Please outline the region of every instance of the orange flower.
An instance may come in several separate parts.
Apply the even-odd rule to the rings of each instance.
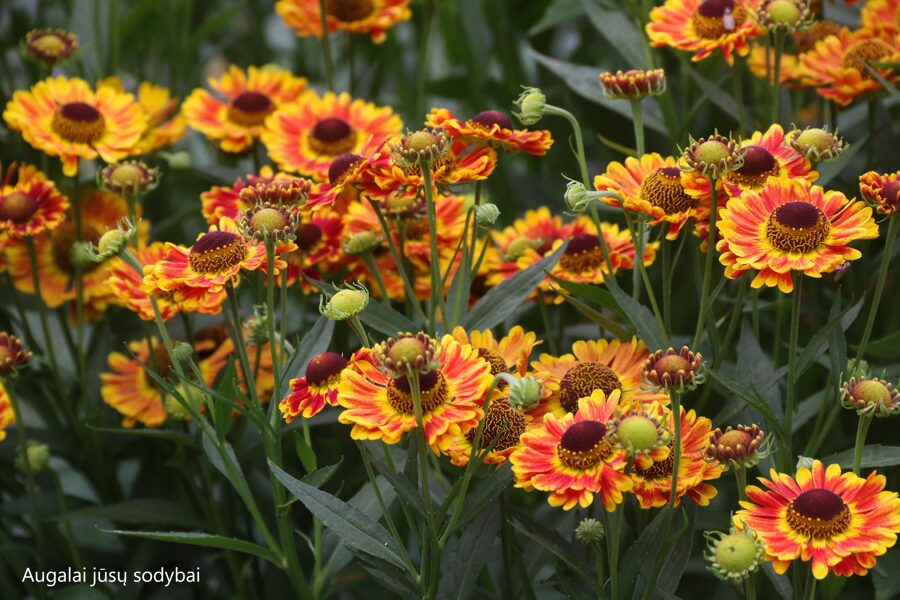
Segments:
[[[810,469],[800,468],[794,477],[771,470],[770,479],[758,478],[765,488],[750,485],[746,491],[748,500],[739,502],[742,507],[734,519],[754,530],[764,544],[767,556],[777,573],[784,574],[794,559],[810,563],[815,579],[823,579],[831,572],[842,576],[865,575],[875,564],[876,558],[895,545],[900,528],[900,500],[895,492],[884,491],[885,477],[874,472],[864,479],[850,472],[842,473],[839,465],[831,464],[827,468],[817,459]]]
[[[870,171],[859,176],[859,184],[861,193],[865,199],[875,206],[878,213],[888,215],[900,212],[900,171],[889,174],[880,174],[874,171]]]
[[[13,163],[8,168],[4,179],[0,184],[0,235],[15,237],[33,236],[55,229],[64,220],[69,204],[68,199],[59,192],[53,182],[46,179],[45,175],[32,166],[23,164],[18,167]]]
[[[557,240],[566,239],[571,233],[571,227],[563,224],[562,218],[557,215],[552,215],[548,207],[542,206],[535,210],[526,210],[523,218],[516,219],[512,225],[506,227],[501,231],[492,231],[493,243],[489,248],[484,265],[488,272],[487,281],[490,286],[495,286],[519,272],[518,259],[530,250],[534,250],[542,257],[546,255]]]
[[[526,332],[521,326],[516,325],[501,339],[497,340],[490,329],[479,331],[475,330],[468,332],[458,325],[452,332],[453,338],[461,344],[468,344],[476,348],[480,357],[486,360],[491,366],[491,375],[507,372],[516,372],[520,377],[526,374],[530,357],[534,348],[541,343],[534,332]]]
[[[128,348],[133,357],[117,352],[111,353],[108,357],[108,371],[100,374],[101,387],[100,391],[103,401],[123,415],[122,427],[130,428],[139,422],[148,427],[160,427],[168,418],[168,413],[163,404],[163,396],[158,388],[158,384],[146,370],[145,365],[155,370],[163,379],[167,378],[171,369],[171,362],[165,348],[156,338],[152,338],[152,356],[146,340],[129,342]]]
[[[616,191],[621,199],[614,197],[601,198],[603,202],[629,211],[649,215],[651,226],[666,222],[668,227],[667,239],[676,239],[689,219],[700,220],[708,217],[709,211],[709,199],[704,203],[699,199],[686,193],[683,182],[686,177],[674,158],[652,153],[639,158],[627,157],[624,164],[614,161],[609,163],[605,174],[596,176],[593,184],[598,191]]]
[[[515,130],[508,116],[498,110],[490,110],[479,113],[466,121],[462,121],[454,116],[447,108],[433,108],[426,118],[426,125],[442,130],[453,139],[460,139],[470,144],[488,145],[510,151],[520,151],[535,155],[545,155],[553,143],[550,130]]]
[[[298,250],[287,255],[287,282],[289,286],[297,282],[307,291],[315,293],[315,288],[304,279],[304,275],[310,275],[314,279],[322,279],[321,274],[339,270],[347,260],[341,249],[341,244],[345,237],[345,227],[343,217],[329,210],[315,211],[301,210],[299,223],[295,231],[296,236],[295,243]]]
[[[319,413],[326,405],[337,406],[338,385],[341,379],[341,373],[349,362],[339,354],[332,352],[322,352],[313,357],[307,366],[304,376],[290,380],[290,392],[279,404],[279,408],[286,422],[290,423],[297,417],[301,415],[305,418],[309,418]]]
[[[299,173],[321,180],[327,178],[332,162],[336,157],[348,153],[361,153],[365,147],[378,147],[392,134],[400,132],[403,121],[388,107],[379,107],[359,99],[354,100],[347,92],[339,95],[329,92],[320,97],[313,92],[309,92],[296,102],[282,107],[266,119],[266,128],[262,134],[262,140],[266,146],[270,156],[282,170]]]
[[[710,500],[718,494],[716,488],[706,482],[720,477],[725,467],[716,461],[706,458],[706,452],[711,436],[711,421],[704,417],[697,416],[693,410],[686,412],[681,406],[681,435],[679,466],[677,477],[676,505],[686,494],[700,506],[707,506]],[[671,491],[674,462],[674,440],[670,445],[670,451],[663,460],[654,462],[645,468],[641,464],[636,464],[631,476],[634,485],[632,490],[642,509],[663,507],[668,502]],[[670,435],[674,430],[673,413],[660,405],[661,416],[666,424]]]
[[[486,411],[479,446],[479,455],[483,455],[482,461],[487,464],[501,464],[507,461],[512,453],[519,447],[522,434],[535,426],[530,416],[523,414],[518,408],[511,405],[505,392],[496,388]],[[468,464],[475,440],[476,430],[472,429],[465,433],[461,433],[450,437],[444,451],[450,458],[453,465],[462,467]],[[485,454],[484,449],[490,446],[491,450]]]
[[[6,433],[5,429],[11,424],[15,422],[15,416],[11,406],[9,398],[5,388],[1,382],[0,385],[0,441],[4,440],[6,436]]]
[[[153,320],[155,317],[149,295],[143,284],[143,277],[123,260],[115,257],[111,262],[108,278],[108,282],[118,303],[134,312],[143,320]],[[134,252],[134,256],[142,266],[152,265],[164,259],[167,252],[167,246],[162,242],[154,242],[148,246],[143,246]],[[165,297],[157,297],[157,303],[162,320],[167,320],[179,313],[179,306]]]
[[[642,367],[649,355],[646,345],[635,337],[627,342],[616,340],[576,341],[572,346],[572,352],[558,357],[543,353],[531,366],[534,374],[544,385],[544,398],[534,412],[538,415],[548,412],[559,417],[577,409],[579,399],[589,396],[596,390],[601,390],[608,396],[618,389],[623,404],[660,402],[668,403],[667,394],[645,390],[642,386]]]
[[[608,397],[598,389],[590,395],[579,400],[577,413],[568,413],[559,418],[549,413],[543,417],[543,426],[526,432],[522,436],[521,445],[510,457],[516,479],[516,486],[530,491],[535,490],[551,492],[548,501],[551,506],[562,506],[565,511],[578,505],[585,509],[591,505],[596,493],[607,511],[613,511],[624,499],[623,493],[631,489],[632,483],[623,472],[626,462],[625,453],[609,438],[608,423],[614,416],[620,400],[620,393],[614,390]]]
[[[208,83],[218,97],[201,88],[195,89],[183,104],[182,110],[189,126],[200,132],[226,152],[240,153],[248,149],[256,138],[260,137],[266,118],[281,106],[296,101],[307,87],[307,79],[297,77],[279,67],[269,65],[259,68],[251,65],[246,72],[233,64],[227,71],[218,78],[210,78]]]
[[[409,20],[411,16],[408,0],[329,0],[326,5],[327,28],[329,32],[344,31],[355,34],[368,34],[374,43],[382,43],[386,37],[386,30],[403,21]],[[283,18],[286,25],[295,29],[299,37],[313,36],[321,38],[322,34],[322,20],[319,0],[277,0],[274,10]]]
[[[163,147],[174,144],[186,135],[186,123],[183,115],[178,111],[179,105],[178,99],[173,97],[169,89],[146,82],[141,82],[138,87],[137,96],[137,101],[147,116],[147,128],[133,150],[131,154],[138,155],[149,154]],[[120,93],[124,93],[124,85],[117,77],[113,76],[98,82],[98,88],[108,86]]]
[[[78,172],[78,159],[94,160],[98,155],[108,163],[117,162],[133,153],[147,126],[146,116],[131,94],[120,93],[108,86],[98,88],[95,93],[82,79],[59,76],[40,81],[27,91],[16,91],[6,106],[3,116],[10,128],[21,132],[26,142],[49,156],[60,156],[65,176],[75,176]]]
[[[746,191],[740,196],[729,200],[717,224],[720,236],[717,247],[727,277],[735,279],[751,269],[757,271],[751,287],[776,286],[786,294],[793,290],[792,271],[799,271],[813,278],[834,270],[845,262],[859,258],[861,253],[847,245],[854,240],[877,238],[878,228],[872,217],[872,210],[862,202],[848,200],[841,192],[824,190],[802,179],[771,178],[761,191]]]
[[[249,174],[243,179],[237,178],[231,187],[215,186],[208,190],[201,193],[201,212],[208,223],[212,225],[217,223],[224,217],[236,221],[241,217],[244,212],[253,207],[252,203],[241,197],[241,190],[259,184],[265,184],[277,181],[292,181],[296,177],[282,172],[275,173],[267,164],[261,168],[259,174]]]
[[[871,31],[886,36],[896,36],[900,31],[900,0],[868,0],[861,10],[861,21],[862,29]]]
[[[483,414],[481,404],[491,380],[490,367],[471,346],[458,344],[450,335],[445,335],[438,345],[435,360],[438,366],[427,373],[419,375],[426,442],[435,453],[446,448],[452,436],[466,433],[476,427]],[[406,376],[391,378],[383,372],[381,362],[372,350],[365,348],[356,353],[342,374],[338,390],[338,402],[345,409],[338,418],[341,423],[352,425],[351,438],[356,439],[380,439],[389,445],[399,442],[403,434],[417,427],[410,388]]]
[[[704,59],[719,49],[729,65],[733,63],[733,54],[746,55],[749,51],[748,40],[761,35],[762,30],[755,20],[755,12],[759,4],[758,0],[667,0],[663,5],[653,9],[650,14],[650,21],[645,27],[653,47],[667,46],[694,53],[692,60],[696,62]]]
[[[861,95],[881,89],[882,85],[865,66],[874,62],[900,62],[900,36],[885,35],[880,37],[868,30],[850,32],[845,30],[838,35],[832,35],[816,43],[815,48],[800,57],[800,74],[804,84],[816,87],[819,94],[841,106],[846,106]],[[892,82],[898,78],[890,67],[873,68],[887,81]]]

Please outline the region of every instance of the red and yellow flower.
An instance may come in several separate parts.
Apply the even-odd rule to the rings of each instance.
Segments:
[[[185,118],[179,110],[179,103],[177,98],[173,97],[169,89],[147,82],[140,82],[136,96],[138,103],[147,115],[147,128],[134,148],[132,154],[137,155],[149,154],[163,147],[176,143],[184,137],[187,130]],[[98,82],[98,87],[109,86],[121,94],[125,91],[123,83],[117,77],[113,76]]]
[[[800,74],[804,84],[815,87],[820,95],[842,106],[846,106],[861,95],[881,89],[882,85],[872,74],[865,65],[869,64],[885,81],[894,82],[898,76],[891,67],[873,67],[871,63],[882,62],[895,63],[900,61],[900,36],[887,34],[879,35],[868,30],[860,30],[855,32],[843,31],[838,35],[832,35],[816,43],[815,48],[800,57]]]
[[[534,155],[545,155],[553,143],[550,130],[518,130],[514,129],[509,117],[502,112],[495,110],[484,111],[467,120],[463,121],[454,116],[450,110],[443,108],[433,108],[426,118],[426,125],[442,130],[453,139],[460,139],[469,144],[487,145],[509,151],[519,151]]]
[[[200,132],[226,152],[240,153],[248,149],[260,135],[267,117],[283,105],[296,101],[307,88],[307,79],[294,76],[288,71],[272,65],[261,67],[250,66],[246,72],[233,64],[219,78],[210,78],[208,83],[216,95],[202,88],[195,89],[183,103],[182,111],[190,127]]]
[[[244,178],[238,178],[230,187],[220,186],[215,186],[208,190],[201,193],[201,212],[208,223],[212,225],[217,223],[224,217],[236,221],[248,210],[255,205],[240,195],[243,189],[253,186],[281,181],[288,182],[295,180],[294,176],[280,172],[275,172],[267,165],[261,168],[259,174],[249,174]]]
[[[900,0],[868,0],[861,10],[861,23],[862,29],[871,31],[886,36],[896,36],[900,31]]]
[[[343,31],[350,33],[369,35],[373,42],[382,43],[386,37],[386,31],[398,23],[410,19],[411,13],[408,0],[329,0],[325,6],[327,28],[328,32]],[[322,18],[319,0],[277,0],[275,10],[283,19],[286,25],[296,30],[298,37],[314,36],[322,38]]]
[[[15,416],[7,393],[4,385],[0,382],[0,443],[6,438],[6,433],[5,429],[11,424],[15,422]]]
[[[533,374],[543,383],[544,397],[534,412],[539,415],[548,412],[560,417],[577,409],[579,399],[589,396],[596,390],[601,390],[609,396],[618,389],[623,404],[660,402],[667,403],[669,397],[665,394],[642,389],[642,367],[649,355],[646,345],[635,337],[628,341],[599,339],[595,341],[576,341],[572,346],[572,352],[559,357],[543,354],[531,364]]]
[[[285,421],[289,423],[299,416],[309,418],[316,415],[326,406],[337,406],[338,385],[341,379],[341,373],[349,362],[339,354],[332,352],[323,352],[316,355],[308,364],[304,376],[290,380],[290,391],[278,405]]]
[[[4,180],[0,184],[0,236],[19,237],[38,235],[46,231],[51,231],[61,224],[65,218],[69,204],[68,199],[59,192],[53,182],[48,180],[36,167],[24,164],[17,166],[13,163],[7,170]]]
[[[353,98],[347,93],[336,95],[330,91],[321,97],[313,92],[309,92],[296,102],[282,107],[267,118],[262,140],[268,150],[270,156],[282,170],[299,173],[321,180],[326,179],[333,160],[337,157],[347,153],[361,154],[366,147],[379,147],[390,135],[400,132],[403,123],[390,107],[379,107],[369,102]]]
[[[109,285],[118,303],[137,314],[142,320],[153,320],[155,316],[149,294],[143,285],[143,277],[139,274],[121,258],[115,258],[111,262],[108,278]],[[143,246],[134,252],[134,256],[142,266],[151,265],[163,260],[167,253],[167,245],[162,242],[154,242],[147,246]],[[157,297],[157,305],[162,319],[167,320],[176,315],[180,310],[178,305],[165,297]]]
[[[28,91],[15,91],[2,116],[10,128],[21,132],[26,142],[48,155],[61,157],[64,175],[71,176],[78,175],[78,159],[94,160],[99,156],[107,163],[117,162],[133,153],[147,126],[147,116],[131,94],[121,93],[108,86],[100,87],[95,91],[82,79],[60,76],[39,81]]]
[[[534,426],[533,419],[511,404],[507,395],[503,390],[495,389],[484,418],[484,424],[479,442],[479,455],[483,455],[482,461],[487,464],[501,464],[507,461],[512,453],[519,447],[522,434]],[[443,452],[450,457],[452,465],[463,467],[468,464],[475,442],[476,428],[450,437]],[[491,445],[491,450],[485,454],[484,450]]]
[[[559,418],[549,413],[544,416],[542,427],[526,431],[522,436],[521,445],[510,457],[518,488],[551,492],[547,502],[553,506],[562,506],[565,511],[578,505],[585,508],[591,505],[596,493],[607,511],[613,511],[624,499],[623,494],[631,489],[633,483],[623,472],[626,462],[625,454],[609,437],[608,423],[614,416],[620,401],[620,392],[614,391],[607,397],[603,391],[597,390],[589,396],[579,399],[577,413],[568,413]]]
[[[493,332],[489,329],[481,331],[475,330],[467,332],[464,328],[458,326],[452,331],[452,335],[457,342],[473,346],[477,350],[479,355],[491,365],[491,375],[507,372],[514,372],[521,376],[526,375],[531,354],[534,348],[541,343],[534,332],[526,332],[521,326],[515,325],[505,336],[498,340],[494,336]]]
[[[663,5],[653,9],[650,14],[650,21],[645,27],[653,47],[667,46],[694,53],[692,60],[696,62],[708,57],[716,50],[720,50],[728,64],[732,64],[735,52],[744,57],[749,51],[748,40],[761,35],[763,31],[756,21],[755,15],[759,2],[755,0],[667,0]]]
[[[686,194],[683,181],[686,177],[674,158],[652,153],[637,158],[628,157],[623,164],[615,161],[610,162],[605,173],[594,178],[594,186],[599,191],[615,191],[620,197],[602,197],[603,202],[629,211],[648,215],[650,225],[655,225],[665,222],[668,228],[666,239],[676,239],[689,219],[700,220],[708,217],[709,211],[709,198],[704,199]]]
[[[287,265],[287,284],[292,285],[296,282],[312,293],[315,288],[305,280],[304,275],[309,275],[316,279],[322,279],[322,274],[339,270],[348,260],[341,250],[341,244],[345,236],[345,226],[343,217],[335,212],[325,209],[314,212],[303,210],[299,211],[300,220],[296,228],[294,242],[297,247],[296,251],[286,255]]]
[[[890,215],[900,212],[900,171],[889,174],[880,174],[874,171],[869,171],[859,177],[860,190],[863,197],[873,205],[879,214]]]
[[[735,516],[736,520],[753,529],[764,544],[767,556],[777,573],[784,573],[792,561],[810,562],[812,572],[816,579],[823,579],[830,573],[846,576],[866,574],[874,565],[877,557],[895,544],[900,527],[900,500],[895,492],[884,491],[885,477],[874,472],[864,479],[850,472],[842,473],[839,465],[833,463],[827,467],[816,459],[811,469],[800,468],[794,477],[771,470],[770,479],[758,478],[763,487],[747,486],[747,501],[740,501],[742,508]]]
[[[791,180],[783,177],[770,179],[764,188],[758,191],[746,191],[739,197],[730,199],[721,213],[718,228],[721,237],[716,245],[727,277],[735,279],[747,271],[757,271],[751,285],[755,288],[776,286],[787,294],[793,290],[792,272],[797,271],[817,279],[848,261],[858,259],[862,253],[848,246],[853,240],[877,238],[878,227],[864,202],[849,200],[839,191],[824,191],[820,186],[810,186],[805,179]]]
[[[458,344],[450,335],[445,335],[438,345],[434,359],[438,366],[427,373],[419,375],[425,434],[426,441],[435,453],[446,449],[452,437],[472,430],[483,416],[482,400],[491,382],[490,365],[478,356],[477,350],[471,346]],[[391,378],[383,372],[383,366],[375,353],[368,349],[362,349],[356,353],[342,373],[338,391],[338,402],[345,409],[338,418],[341,423],[352,425],[351,438],[356,439],[379,439],[388,444],[398,443],[403,434],[417,427],[410,386],[406,376]]]
[[[118,352],[113,352],[107,357],[109,371],[100,374],[101,387],[100,392],[104,402],[123,415],[122,426],[130,429],[138,422],[148,427],[160,427],[169,417],[163,403],[163,396],[157,383],[144,367],[150,367],[163,379],[167,378],[171,369],[171,362],[165,348],[157,338],[151,338],[152,350],[148,345],[147,340],[131,341],[128,346],[131,356]]]
[[[526,211],[523,217],[515,220],[512,225],[506,227],[501,231],[492,232],[494,244],[489,247],[484,266],[488,272],[487,281],[490,286],[495,286],[520,271],[517,261],[528,249],[533,249],[541,256],[545,256],[556,241],[566,239],[570,234],[570,226],[564,224],[560,216],[551,214],[550,209],[544,205],[534,210],[530,209]]]
[[[679,465],[676,488],[676,505],[686,494],[700,506],[707,506],[710,500],[718,494],[716,488],[707,482],[719,478],[726,467],[715,461],[707,458],[706,452],[711,436],[711,421],[707,418],[699,416],[692,410],[686,411],[681,406],[681,435]],[[670,445],[670,451],[663,460],[653,462],[648,466],[636,464],[631,476],[634,485],[632,489],[642,509],[657,508],[666,505],[669,500],[672,484],[674,461],[674,440]],[[667,426],[667,430],[670,436],[674,430],[673,412],[659,405],[660,414]]]

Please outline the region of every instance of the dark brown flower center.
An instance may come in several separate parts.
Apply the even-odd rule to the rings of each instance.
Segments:
[[[670,441],[669,448],[670,451],[666,459],[654,463],[644,470],[637,465],[634,466],[635,473],[646,480],[653,480],[664,479],[671,480],[674,466],[674,443]]]
[[[348,361],[338,353],[332,352],[323,352],[318,354],[311,360],[307,366],[305,375],[308,383],[313,386],[318,387],[332,382],[331,380],[339,377],[342,371],[347,366]]]
[[[357,135],[349,123],[342,119],[335,117],[328,117],[316,123],[308,139],[308,144],[311,150],[317,154],[336,157],[350,152],[356,146]]]
[[[892,49],[885,42],[875,39],[869,39],[854,43],[846,52],[842,61],[842,65],[847,68],[853,68],[860,72],[861,76],[865,79],[873,79],[871,72],[867,69],[865,65],[885,59],[892,54]]]
[[[562,463],[570,468],[578,470],[586,470],[598,464],[611,453],[612,447],[606,438],[607,428],[603,422],[592,420],[576,422],[568,428],[561,438],[557,448],[557,453]]]
[[[51,247],[54,263],[58,269],[69,275],[74,275],[76,271],[71,259],[71,250],[77,239],[75,225],[71,223],[64,223],[55,229],[51,238]],[[98,230],[88,224],[82,224],[82,237],[83,241],[95,244],[100,240],[101,234]],[[97,267],[97,263],[92,263],[82,270],[87,273]]]
[[[753,145],[743,149],[743,162],[741,167],[730,174],[729,178],[734,182],[756,188],[762,186],[768,177],[779,175],[780,167],[773,154],[761,146]]]
[[[51,122],[51,129],[58,135],[68,142],[87,144],[98,140],[105,132],[105,119],[98,109],[87,103],[78,101],[64,104],[56,109]]]
[[[296,229],[296,243],[299,249],[304,252],[308,252],[312,250],[321,239],[323,235],[321,228],[312,223],[300,223]]]
[[[233,99],[228,108],[228,119],[234,123],[246,127],[252,127],[262,125],[268,115],[275,110],[275,106],[271,99],[266,95],[262,93],[253,91],[248,91],[242,93]]]
[[[361,155],[353,153],[344,153],[333,160],[328,171],[328,177],[329,183],[333,184],[337,183],[348,170],[363,159]]]
[[[607,396],[615,390],[622,390],[622,385],[620,379],[613,370],[599,362],[582,362],[569,369],[563,377],[559,385],[559,395],[560,403],[566,411],[574,413],[578,411],[578,399],[590,396],[595,390],[602,390]]]
[[[491,129],[495,125],[503,129],[512,130],[512,124],[510,120],[503,112],[495,110],[487,110],[479,113],[470,119],[470,123],[479,125],[487,129]]]
[[[697,200],[685,192],[681,182],[681,170],[676,167],[662,167],[648,175],[642,184],[640,194],[642,199],[654,206],[660,208],[667,214],[681,213],[688,210],[697,204]]]
[[[496,438],[492,451],[499,452],[512,448],[519,443],[519,439],[526,427],[526,422],[523,414],[511,406],[507,398],[503,397],[491,400],[485,417],[481,440],[481,447],[487,447]],[[473,427],[466,435],[467,440],[472,444],[476,431]]]
[[[427,373],[418,375],[423,413],[429,413],[449,401],[449,387],[443,374],[435,369]],[[412,393],[407,375],[389,380],[387,387],[387,396],[389,404],[398,412],[409,415],[415,414]]]
[[[806,491],[797,496],[790,504],[787,511],[786,519],[788,524],[794,531],[815,539],[827,539],[844,531],[849,525],[851,516],[849,508],[840,496],[829,490],[817,488]]]
[[[697,35],[702,38],[715,39],[734,31],[747,19],[747,12],[740,6],[735,6],[734,0],[706,0],[701,3],[692,17],[692,24]]]
[[[491,370],[491,375],[508,372],[509,366],[503,358],[497,353],[492,350],[485,348],[478,348],[477,351],[478,356],[489,363]],[[499,385],[506,384],[502,380]]]
[[[191,247],[189,257],[189,264],[195,272],[207,274],[216,274],[227,270],[241,263],[246,256],[247,252],[246,244],[241,236],[231,232],[215,230],[205,234]]]
[[[16,224],[25,224],[37,212],[40,206],[39,201],[32,196],[21,191],[16,191],[0,199],[0,221],[11,221]]]
[[[370,16],[374,12],[375,8],[373,0],[326,0],[326,13],[339,21],[347,23],[360,21]]]
[[[584,273],[599,268],[603,263],[603,256],[598,236],[591,234],[580,234],[572,237],[559,264],[565,270],[574,273]]]
[[[882,188],[882,195],[886,204],[893,207],[900,207],[900,179],[891,181]]]
[[[827,217],[821,209],[807,202],[801,201],[791,201],[780,206],[773,211],[768,220],[766,232],[768,241],[775,247],[786,252],[806,253],[818,248],[827,237],[830,231],[830,224]]]

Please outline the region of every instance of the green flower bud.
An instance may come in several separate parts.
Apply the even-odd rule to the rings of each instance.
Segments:
[[[543,116],[546,103],[546,98],[540,88],[532,87],[524,87],[523,91],[514,103],[519,112],[514,114],[523,125],[528,126],[533,125],[539,122]]]
[[[493,225],[499,216],[500,212],[496,205],[492,203],[484,203],[486,204],[479,205],[475,207],[475,215],[477,224],[482,227],[488,227]]]
[[[575,539],[584,545],[588,545],[601,542],[605,537],[605,528],[601,522],[593,518],[584,518],[575,529]]]
[[[39,472],[47,468],[51,454],[48,446],[42,442],[34,441],[28,441],[24,453],[19,453],[15,459],[15,466],[20,470],[24,472],[29,470],[33,473]]]
[[[542,385],[534,376],[527,376],[519,378],[511,378],[514,380],[509,383],[508,397],[511,405],[518,408],[523,411],[529,410],[537,406],[540,401],[543,390]]]
[[[347,288],[341,289],[336,292],[328,298],[323,294],[320,299],[320,313],[330,320],[345,320],[354,317],[364,310],[368,304],[369,298],[368,290],[361,284],[358,283]]]

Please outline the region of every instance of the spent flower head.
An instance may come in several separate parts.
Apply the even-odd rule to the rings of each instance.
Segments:
[[[422,162],[428,162],[433,170],[435,165],[452,158],[450,139],[444,131],[437,129],[425,128],[417,131],[408,131],[397,144],[392,145],[392,160],[398,164],[406,171],[415,171],[421,168]]]
[[[78,50],[78,40],[76,35],[62,29],[36,29],[29,32],[26,36],[23,43],[26,56],[35,61],[51,67],[61,64],[68,60]]]
[[[359,232],[349,234],[344,240],[341,245],[342,251],[347,254],[355,256],[362,255],[371,252],[380,246],[384,240],[383,235],[374,231],[368,230],[364,230]]]
[[[687,389],[694,389],[705,381],[705,371],[703,367],[702,354],[691,351],[689,347],[683,346],[681,350],[677,352],[671,347],[664,351],[658,350],[650,355],[645,362],[643,368],[643,379],[653,388],[676,389],[681,391]]]
[[[6,332],[0,332],[0,378],[5,378],[11,376],[28,362],[32,354],[24,348],[19,338]]]
[[[848,146],[838,134],[837,129],[833,134],[824,128],[807,127],[803,129],[796,128],[785,135],[785,143],[795,150],[802,156],[814,163],[834,159],[844,152]]]
[[[513,113],[516,118],[525,126],[530,126],[536,124],[542,119],[546,105],[546,98],[540,88],[523,86],[522,92],[514,104],[518,111]]]
[[[422,374],[428,373],[438,366],[434,359],[438,351],[438,341],[426,334],[421,332],[414,334],[410,332],[399,333],[396,338],[392,337],[375,347],[375,353],[386,373],[392,377],[399,377],[406,376],[410,371]]]
[[[713,135],[703,138],[696,139],[689,137],[689,146],[682,151],[682,158],[691,169],[710,179],[717,179],[729,172],[738,168],[742,165],[742,152],[739,141],[720,135],[717,131]]]
[[[123,195],[142,195],[157,187],[161,174],[157,168],[152,168],[142,161],[135,160],[109,164],[97,172],[97,179],[98,187]]]
[[[289,241],[294,239],[296,235],[298,217],[292,212],[287,209],[285,205],[266,202],[261,202],[246,211],[242,216],[238,225],[247,240],[272,241]]]
[[[763,561],[765,556],[765,546],[752,530],[748,529],[739,530],[732,528],[728,533],[713,531],[703,532],[707,542],[706,551],[704,557],[708,563],[708,570],[724,581],[741,582],[745,580],[755,572]]]
[[[632,70],[601,73],[599,77],[600,84],[606,96],[613,99],[621,99],[636,100],[665,93],[666,88],[666,78],[664,69],[640,70],[632,69]]]
[[[320,298],[319,312],[327,318],[334,321],[341,321],[355,317],[365,309],[369,301],[369,293],[366,287],[357,281],[356,283],[347,284],[344,288],[337,288],[333,294],[324,291]]]
[[[604,525],[596,519],[588,517],[582,520],[576,528],[574,534],[577,541],[584,545],[596,544],[600,542],[604,539],[606,534]]]
[[[749,467],[756,464],[767,455],[766,443],[767,439],[764,432],[756,424],[747,425],[728,426],[724,431],[719,427],[712,433],[709,446],[706,451],[708,457],[716,460],[725,465]]]
[[[638,405],[632,405],[627,410],[619,412],[608,424],[610,439],[614,440],[617,446],[624,450],[629,460],[639,467],[644,469],[648,468],[654,463],[665,459],[670,453],[669,445],[671,438],[666,425],[658,416]]]
[[[891,383],[883,379],[862,377],[852,377],[841,386],[840,393],[843,406],[848,409],[855,410],[859,416],[882,417],[890,416],[900,412],[900,394]]]
[[[770,31],[794,32],[805,29],[813,23],[815,15],[808,0],[767,0],[762,5],[758,13],[759,23]]]

